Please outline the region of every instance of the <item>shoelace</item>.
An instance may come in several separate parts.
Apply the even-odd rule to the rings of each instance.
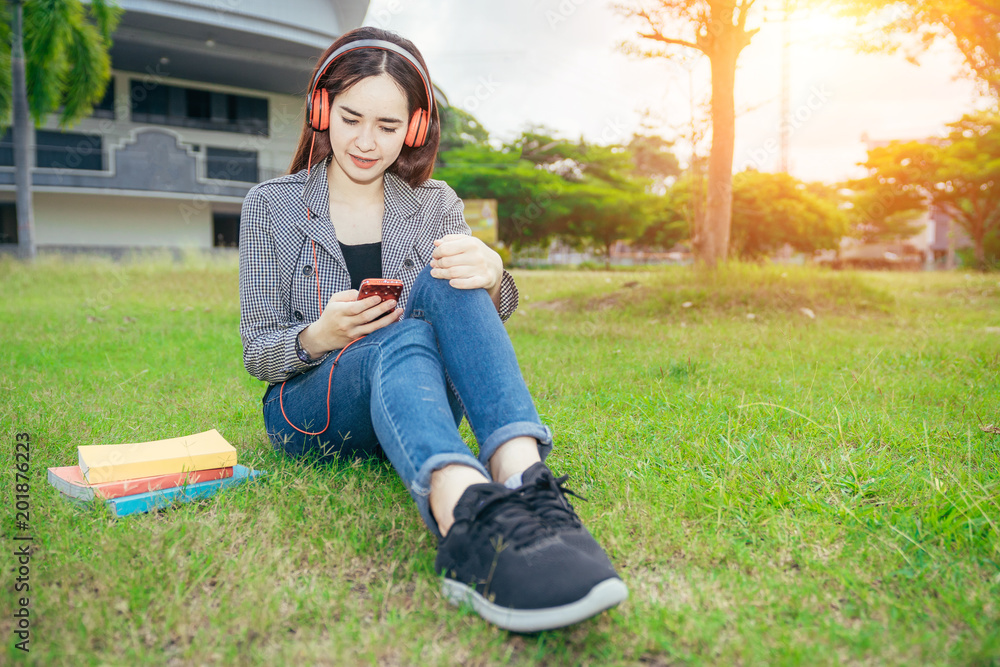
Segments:
[[[536,479],[534,483],[526,487],[521,493],[528,496],[527,501],[548,525],[555,527],[569,526],[574,528],[580,526],[581,522],[573,507],[565,497],[566,493],[584,501],[588,500],[564,485],[570,476],[566,475],[556,478],[551,475],[547,474]]]
[[[473,526],[477,526],[480,531],[493,524],[501,528],[501,538],[517,549],[533,544],[539,540],[551,535],[551,531],[536,518],[527,502],[518,494],[510,491],[505,493],[498,492],[485,499],[473,511],[472,516]]]

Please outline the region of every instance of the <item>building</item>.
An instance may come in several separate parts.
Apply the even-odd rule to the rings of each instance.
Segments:
[[[323,50],[344,32],[362,24],[369,0],[298,0],[282,4],[266,0],[118,0],[124,11],[111,52],[113,75],[104,98],[91,115],[66,132],[59,129],[55,117],[36,131],[33,181],[36,246],[41,250],[124,250],[150,248],[200,249],[236,245],[242,198],[253,184],[287,172],[303,122],[305,97],[311,72]],[[9,134],[0,141],[0,243],[17,243],[13,156]]]

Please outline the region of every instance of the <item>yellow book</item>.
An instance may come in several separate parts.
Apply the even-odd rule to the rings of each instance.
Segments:
[[[109,445],[78,446],[79,466],[89,484],[120,481],[151,476],[227,467],[237,465],[237,453],[234,447],[225,440],[217,430],[213,429],[202,433],[181,437],[141,443]]]

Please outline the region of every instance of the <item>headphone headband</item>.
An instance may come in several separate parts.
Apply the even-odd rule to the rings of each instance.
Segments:
[[[428,75],[417,59],[405,49],[391,42],[375,39],[363,39],[350,42],[340,47],[330,54],[318,70],[310,85],[308,96],[308,111],[311,118],[314,93],[323,75],[336,59],[345,54],[353,51],[368,48],[394,52],[403,58],[415,69],[423,81],[428,101],[428,115],[434,105],[434,101],[432,87]]]

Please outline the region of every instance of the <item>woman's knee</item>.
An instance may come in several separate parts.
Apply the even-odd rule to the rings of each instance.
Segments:
[[[428,321],[412,317],[402,319],[388,327],[386,339],[380,342],[380,345],[390,344],[397,345],[430,345],[436,347],[436,340],[432,325]]]

